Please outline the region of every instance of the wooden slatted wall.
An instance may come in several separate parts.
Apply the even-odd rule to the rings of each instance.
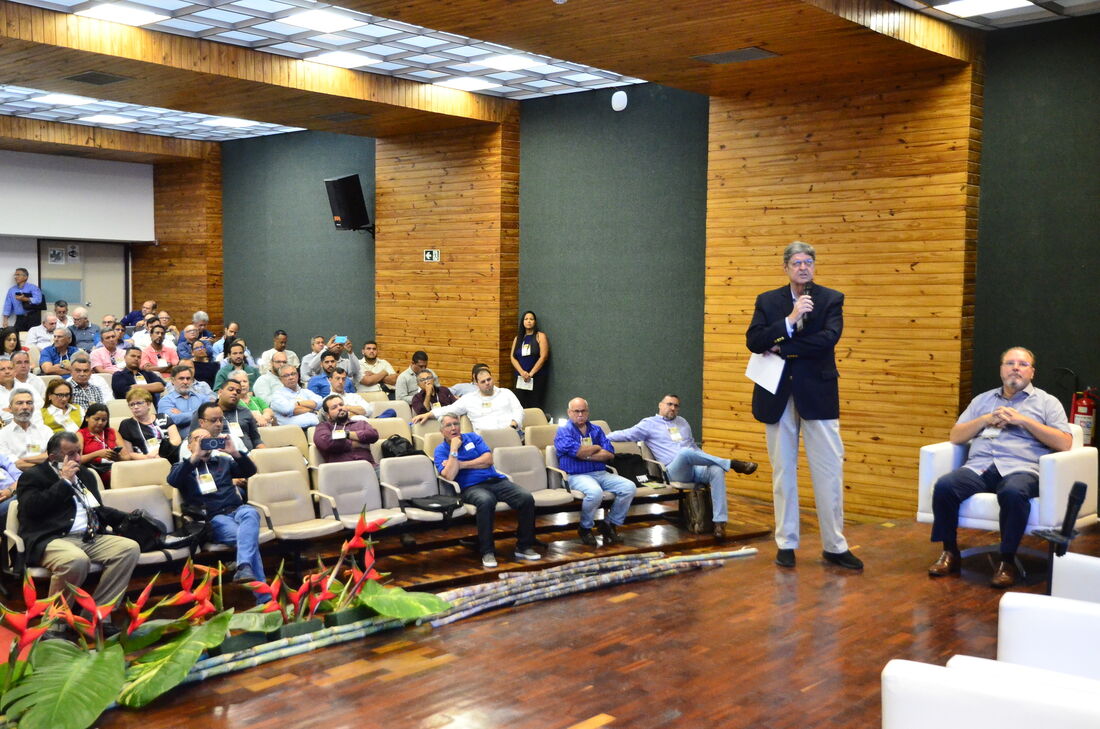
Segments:
[[[138,309],[143,300],[156,299],[162,309],[169,311],[178,327],[186,324],[195,310],[203,310],[208,313],[215,331],[220,330],[224,314],[221,176],[220,146],[211,144],[208,155],[201,160],[157,164],[154,168],[154,202],[155,230],[158,246],[133,246],[132,269],[133,306]]]
[[[846,450],[846,508],[849,515],[908,517],[915,511],[918,447],[945,438],[960,409],[960,394],[969,395],[980,132],[980,70],[954,67],[934,72],[870,74],[849,84],[813,89],[764,89],[741,97],[711,99],[704,367],[704,435],[708,452],[735,452],[762,464],[757,476],[731,482],[737,490],[770,500],[771,486],[763,426],[751,417],[751,385],[744,375],[748,354],[744,341],[757,293],[785,284],[781,253],[786,244],[800,238],[818,250],[817,281],[846,293],[845,329],[837,350],[840,373],[841,424]],[[800,476],[803,504],[813,506],[809,475],[803,460]]]
[[[469,380],[472,363],[489,362],[497,376],[508,371],[508,350],[517,325],[518,287],[518,205],[519,137],[518,112],[504,124],[379,139],[376,148],[376,334],[385,357],[399,369],[408,366],[410,353],[421,348],[429,354],[431,366],[446,383]],[[440,249],[442,260],[436,263],[423,262],[424,249]]]

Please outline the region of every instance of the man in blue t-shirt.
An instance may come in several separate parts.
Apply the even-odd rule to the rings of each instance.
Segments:
[[[541,555],[533,549],[535,506],[533,496],[494,469],[492,453],[481,437],[474,433],[460,433],[460,418],[454,415],[443,415],[441,429],[444,440],[435,450],[434,461],[437,471],[446,479],[459,483],[463,502],[475,506],[479,550],[482,556],[482,566],[488,569],[497,567],[493,542],[493,530],[495,509],[497,502],[504,502],[517,511],[517,538],[515,559],[533,561],[541,559]]]

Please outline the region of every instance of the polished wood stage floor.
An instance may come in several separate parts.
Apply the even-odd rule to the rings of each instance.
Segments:
[[[849,525],[847,533],[854,552],[867,563],[863,574],[824,565],[811,518],[806,521],[797,569],[782,570],[773,564],[774,545],[764,532],[770,519],[770,504],[731,498],[737,529],[760,553],[717,568],[494,612],[435,630],[422,626],[317,651],[176,690],[141,712],[113,711],[101,717],[100,729],[225,728],[255,729],[344,728],[474,729],[507,727],[536,729],[767,727],[879,727],[879,673],[893,656],[942,663],[955,653],[994,657],[998,593],[986,585],[992,569],[981,556],[970,559],[962,578],[930,579],[924,571],[938,552],[928,541],[928,526],[908,522]],[[434,587],[487,578],[473,553],[458,545],[408,555],[383,557],[379,564],[402,583]],[[690,535],[657,519],[628,525],[624,550],[698,551],[714,548],[709,537]],[[588,555],[570,531],[542,521],[550,557],[556,560]],[[1073,550],[1100,555],[1100,529],[1092,528],[1075,541]],[[968,534],[964,546],[996,542],[995,534]],[[1036,583],[1018,589],[1041,592],[1044,585]]]

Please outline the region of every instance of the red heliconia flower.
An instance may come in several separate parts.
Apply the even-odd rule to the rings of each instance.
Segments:
[[[136,603],[127,601],[126,607],[126,611],[129,617],[129,622],[126,633],[130,635],[148,619],[159,605],[164,603],[159,603],[148,611],[142,611],[150,596],[151,591],[159,576],[158,572],[152,579],[144,589],[140,595]]]
[[[216,608],[214,607],[213,603],[207,600],[198,602],[188,611],[184,614],[183,619],[196,623],[200,621],[205,616],[216,612]]]
[[[272,599],[264,604],[261,612],[265,613],[278,612],[282,612],[282,608],[276,600]]]
[[[38,600],[33,581],[28,573],[24,573],[23,596],[28,618],[33,618],[43,614],[46,610],[48,606],[54,602],[55,597],[53,596],[43,600]]]
[[[224,568],[213,567],[204,565],[194,564],[192,566],[194,570],[201,572],[212,577],[216,577],[224,573]]]
[[[20,635],[17,646],[18,660],[26,660],[28,656],[23,654],[26,652],[29,656],[29,651],[37,639],[41,637],[48,629],[50,625],[46,624],[37,627],[28,629]]]
[[[369,522],[365,521],[365,512],[361,512],[355,530],[353,538],[345,543],[345,550],[349,548],[366,548],[370,544],[362,538],[365,533],[372,533],[378,531],[386,523],[387,519],[383,518]]]
[[[309,591],[311,587],[311,583],[308,576],[297,591],[290,591],[289,595],[289,599],[294,609],[296,615],[300,614],[300,609],[304,597]]]
[[[10,612],[5,609],[3,616],[3,623],[19,634],[22,635],[28,628],[29,623],[31,619],[29,615],[25,613]]]
[[[194,570],[194,566],[190,558],[185,564],[181,572],[180,583],[183,591],[187,592],[191,592],[195,575]]]

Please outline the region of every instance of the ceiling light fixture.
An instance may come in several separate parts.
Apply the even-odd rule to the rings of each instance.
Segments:
[[[456,77],[435,82],[434,85],[466,91],[473,92],[484,90],[496,87],[500,85],[486,79],[471,77]]]
[[[935,6],[933,9],[945,12],[963,18],[988,15],[994,13],[1019,8],[1032,6],[1035,4],[1029,0],[957,0],[957,1]]]
[[[484,58],[471,60],[470,63],[474,65],[505,71],[515,71],[530,68],[541,64],[541,61],[524,56],[513,54],[505,54],[503,55],[496,55]]]
[[[118,3],[108,3],[93,6],[74,13],[77,15],[112,22],[134,26],[141,26],[164,21],[170,19],[169,16],[156,13],[131,6]]]
[[[119,125],[135,123],[137,120],[131,117],[109,114],[99,114],[78,119],[77,121],[92,124]]]
[[[363,22],[345,15],[327,10],[307,10],[275,19],[279,22],[288,24],[324,33],[334,33],[363,25]]]
[[[245,128],[255,126],[260,123],[258,122],[244,119],[224,117],[214,117],[203,120],[199,125],[215,127],[236,128]]]
[[[96,103],[96,100],[91,98],[61,93],[49,93],[28,99],[28,102],[48,105],[67,106],[78,106]]]
[[[323,53],[304,59],[308,61],[326,65],[342,67],[342,68],[353,69],[372,65],[380,62],[378,59],[359,53],[344,51],[333,51]]]

